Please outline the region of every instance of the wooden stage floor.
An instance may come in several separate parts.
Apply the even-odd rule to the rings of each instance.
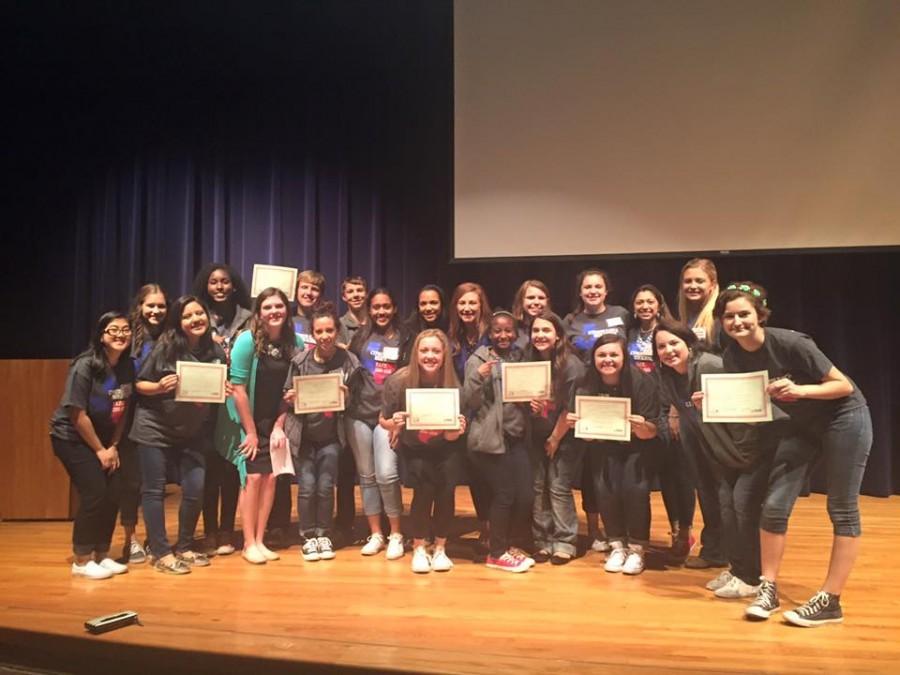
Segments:
[[[303,563],[296,545],[282,552],[283,560],[258,567],[246,563],[237,555],[214,559],[212,566],[183,577],[162,576],[147,565],[132,566],[130,574],[99,582],[71,578],[66,562],[71,525],[66,522],[0,522],[0,661],[24,660],[65,672],[146,671],[193,672],[334,671],[359,667],[414,672],[489,673],[520,671],[551,673],[644,671],[763,672],[897,672],[900,662],[900,575],[894,576],[893,562],[900,540],[900,499],[862,498],[864,535],[861,555],[843,599],[846,623],[813,629],[790,628],[778,617],[757,625],[742,620],[743,600],[717,600],[702,586],[715,573],[677,568],[649,569],[637,578],[603,572],[601,556],[592,552],[564,567],[541,565],[519,576],[492,570],[465,559],[467,539],[456,543],[456,566],[449,574],[412,575],[409,555],[398,561],[361,557],[356,547],[341,549],[333,562]],[[801,499],[794,514],[780,588],[784,609],[813,595],[824,574],[831,539],[823,495]],[[86,635],[83,620],[125,609],[138,611],[144,627],[133,626],[101,636]],[[654,493],[654,542],[666,542],[664,512],[658,493]],[[473,522],[468,490],[459,487],[457,512],[463,522]],[[167,511],[170,532],[174,531],[175,515],[171,499]],[[251,656],[271,659],[267,665],[250,660]]]

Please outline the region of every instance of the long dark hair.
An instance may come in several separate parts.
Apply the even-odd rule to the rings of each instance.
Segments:
[[[395,296],[388,288],[379,286],[373,289],[367,296],[365,305],[369,319],[364,326],[356,332],[351,342],[354,348],[353,351],[356,353],[361,346],[377,330],[375,322],[371,316],[371,308],[373,300],[376,295],[387,295],[390,299],[395,309],[394,315],[391,320],[387,328],[387,331],[393,330],[398,332],[406,333],[403,325],[399,318],[399,309]]]
[[[254,301],[253,316],[251,320],[250,327],[254,342],[255,352],[259,355],[265,354],[269,345],[276,344],[280,345],[281,352],[287,360],[291,360],[296,344],[296,335],[290,312],[290,305],[286,295],[282,290],[272,287],[268,287],[261,292]],[[260,320],[260,313],[263,302],[273,296],[279,296],[285,306],[285,318],[281,328],[280,334],[275,341],[270,340],[264,326]]]
[[[582,379],[582,385],[591,392],[599,392],[604,386],[601,375],[596,368],[595,353],[602,346],[615,343],[619,344],[624,358],[623,367],[620,373],[619,386],[624,396],[630,397],[632,393],[632,379],[631,366],[629,362],[626,340],[616,333],[602,335],[596,339],[589,351],[588,366]]]
[[[128,316],[121,312],[116,310],[106,312],[99,317],[95,325],[88,345],[86,349],[74,357],[70,365],[83,358],[88,358],[91,373],[93,378],[98,380],[102,378],[112,367],[107,358],[102,341],[102,337],[109,324],[114,320],[121,319],[128,321]]]
[[[426,284],[417,292],[415,306],[405,322],[409,330],[416,334],[424,330],[431,328],[436,328],[446,333],[448,328],[448,319],[446,297],[441,287],[434,284]],[[427,291],[432,291],[438,294],[441,307],[439,315],[433,325],[426,324],[419,313],[419,298],[422,293]]]
[[[140,354],[144,344],[150,338],[157,339],[164,329],[165,324],[161,323],[155,334],[151,327],[143,317],[142,305],[147,296],[154,294],[162,294],[168,306],[168,298],[162,287],[156,283],[148,283],[141,287],[130,303],[129,318],[132,329],[132,340],[131,353],[136,356]],[[168,307],[165,316],[168,317]]]
[[[248,289],[244,281],[235,269],[226,263],[213,262],[204,266],[195,276],[192,286],[192,293],[208,310],[215,305],[208,291],[208,281],[214,271],[219,270],[226,272],[231,280],[233,289],[230,299],[234,306],[240,306],[248,310],[251,306],[251,301]]]
[[[673,317],[662,292],[655,286],[651,284],[643,284],[636,288],[631,297],[630,305],[628,309],[637,318],[635,314],[635,301],[639,293],[644,292],[650,292],[656,299],[659,307],[657,317],[657,321],[663,319],[672,319]]]
[[[569,342],[566,338],[565,326],[559,316],[552,312],[545,312],[538,316],[534,317],[534,320],[540,319],[548,321],[553,325],[558,337],[557,345],[551,349],[551,374],[555,400],[559,399],[558,395],[562,386],[562,376],[571,351]],[[542,359],[532,343],[530,334],[524,358],[528,361],[537,361]]]
[[[581,288],[585,278],[591,275],[599,275],[603,280],[606,291],[606,295],[604,301],[604,306],[608,306],[608,301],[612,288],[610,278],[607,272],[598,268],[588,268],[581,271],[576,277],[575,294],[573,309],[573,314],[578,314],[584,311],[584,302],[581,296]]]
[[[212,329],[211,315],[208,307],[201,298],[193,295],[183,295],[173,302],[168,313],[164,330],[157,343],[163,351],[164,358],[168,363],[173,363],[191,352],[188,341],[181,328],[182,315],[186,306],[195,301],[203,308],[207,315],[208,324],[206,333],[201,337],[199,345],[201,354],[207,354],[213,350]]]
[[[654,329],[652,341],[653,358],[661,374],[674,370],[668,367],[664,367],[659,357],[656,338],[659,331],[665,331],[675,335],[685,342],[692,356],[700,352],[709,351],[708,345],[697,337],[693,330],[684,323],[674,319],[671,318],[667,319],[660,319]]]

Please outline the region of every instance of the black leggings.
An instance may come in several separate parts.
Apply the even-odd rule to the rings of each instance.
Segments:
[[[222,533],[231,534],[234,529],[236,511],[240,486],[240,480],[236,466],[214,451],[207,454],[203,509],[204,533],[206,537]],[[219,517],[219,495],[221,491],[221,521]]]
[[[123,440],[119,446],[120,467],[118,471],[117,489],[121,524],[125,527],[136,527],[138,518],[138,509],[141,499],[141,483],[140,464],[136,444],[128,440]]]
[[[436,538],[446,538],[450,535],[455,508],[455,491],[459,466],[460,454],[453,445],[442,445],[437,447],[417,448],[407,448],[404,453],[413,489],[413,497],[410,510],[410,518],[413,538],[424,539],[432,532]]]
[[[527,549],[530,536],[531,518],[534,497],[532,468],[527,446],[524,439],[505,439],[506,452],[499,454],[471,452],[470,457],[480,477],[490,488],[492,497],[489,514],[490,528],[490,555],[495,558],[501,556],[514,544]]]
[[[589,443],[586,455],[590,454],[595,488],[601,515],[607,537],[611,541],[647,545],[650,537],[650,487],[653,447],[639,447],[637,440],[620,449],[594,449]]]

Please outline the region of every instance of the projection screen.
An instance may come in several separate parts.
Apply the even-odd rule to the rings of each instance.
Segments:
[[[655,254],[695,251],[743,251],[900,246],[900,2],[849,0],[455,0],[454,242],[456,259],[532,256]]]

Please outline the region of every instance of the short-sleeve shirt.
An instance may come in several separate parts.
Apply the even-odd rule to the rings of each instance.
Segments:
[[[401,331],[394,331],[390,337],[373,331],[360,345],[357,354],[361,365],[369,371],[377,388],[381,389],[389,377],[399,369],[401,357],[400,349],[401,339]]]
[[[134,378],[134,370],[132,361],[126,357],[121,358],[114,368],[107,367],[99,377],[95,377],[91,369],[91,357],[83,354],[73,362],[69,369],[62,398],[58,407],[50,421],[50,434],[54,437],[69,441],[77,442],[83,440],[68,415],[72,409],[84,410],[90,420],[101,443],[106,447],[111,443],[116,426],[126,411],[127,405],[131,397]]]
[[[723,357],[725,370],[729,372],[750,372],[767,370],[770,381],[786,376],[798,385],[820,384],[834,365],[819,349],[811,337],[805,334],[787,329],[767,327],[762,347],[754,352],[745,351],[733,342],[728,345]],[[846,397],[832,400],[803,399],[792,402],[778,401],[778,406],[791,417],[792,421],[802,424],[820,424],[826,422],[842,411],[865,405],[866,401],[858,387],[851,381],[853,392]]]
[[[607,334],[615,334],[626,340],[631,316],[624,307],[613,305],[607,305],[602,313],[590,314],[583,312],[567,315],[564,320],[567,338],[579,357],[584,358],[598,338]]]
[[[298,314],[293,317],[294,330],[296,335],[300,337],[305,349],[309,349],[316,346],[316,342],[312,334],[312,327],[310,319],[303,315]]]
[[[653,373],[656,369],[656,363],[653,356],[653,330],[648,334],[643,334],[639,328],[632,328],[629,332],[627,344],[628,353],[632,364],[644,373]]]
[[[406,371],[401,371],[389,378],[385,383],[383,394],[383,403],[382,416],[386,419],[390,418],[395,412],[402,412],[406,410]],[[404,428],[401,434],[401,442],[408,447],[420,447],[445,445],[447,442],[442,431],[431,431],[425,430],[415,431]]]

